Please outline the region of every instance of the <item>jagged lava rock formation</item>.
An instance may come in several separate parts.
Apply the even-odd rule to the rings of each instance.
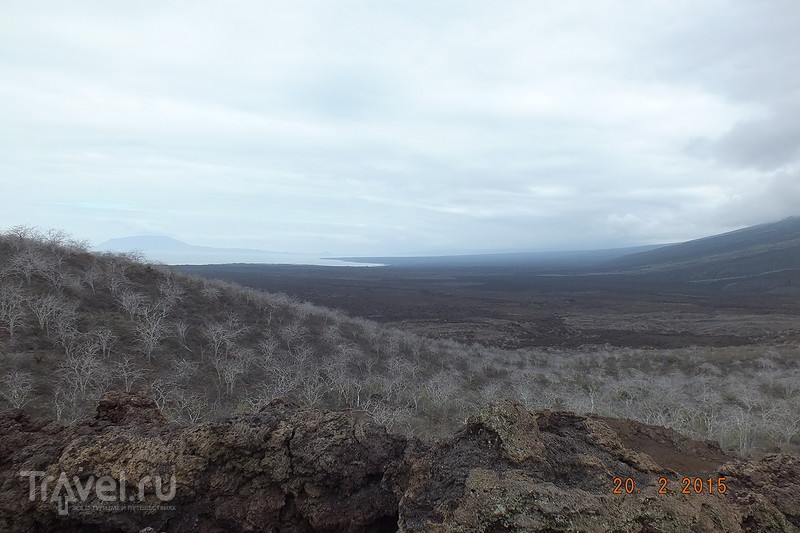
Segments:
[[[0,414],[0,531],[119,532],[316,532],[494,532],[498,531],[587,532],[759,532],[800,531],[800,459],[786,455],[769,455],[757,461],[737,461],[710,443],[690,440],[673,431],[629,421],[556,412],[528,412],[517,402],[507,401],[486,407],[451,438],[431,444],[388,433],[361,412],[299,409],[278,401],[256,414],[186,427],[167,424],[153,401],[143,395],[110,392],[99,402],[96,418],[68,426],[33,420],[16,410]],[[683,493],[683,478],[690,478],[690,493]],[[169,490],[151,481],[169,479]],[[702,480],[700,494],[693,489],[696,479]]]

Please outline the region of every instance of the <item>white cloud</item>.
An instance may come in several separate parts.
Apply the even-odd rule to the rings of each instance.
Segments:
[[[375,3],[368,0],[204,3],[175,0],[113,4],[89,0],[74,2],[6,2],[0,9],[0,189],[0,226],[24,223],[58,226],[98,242],[145,228],[202,243],[230,243],[299,252],[325,250],[345,254],[614,246],[695,237],[792,213],[792,176],[797,176],[798,140],[792,119],[798,106],[800,74],[789,66],[800,41],[794,26],[800,7],[788,0],[743,3],[730,0],[543,2],[414,1]],[[740,198],[752,200],[743,210]]]

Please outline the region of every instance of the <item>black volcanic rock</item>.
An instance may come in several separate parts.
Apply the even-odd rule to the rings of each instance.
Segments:
[[[718,531],[722,532],[797,531],[794,514],[800,507],[796,498],[779,498],[800,486],[800,469],[795,458],[782,457],[779,467],[774,460],[770,466],[781,474],[780,490],[753,482],[754,472],[767,473],[777,481],[777,473],[757,462],[724,463],[733,459],[712,444],[693,441],[670,430],[623,420],[582,416],[566,412],[526,412],[517,402],[507,401],[487,407],[452,438],[443,442],[428,456],[416,463],[399,512],[403,531],[439,531],[654,532]],[[684,478],[690,479],[690,493],[683,494]],[[695,478],[703,485],[701,493],[694,492]],[[708,493],[708,478],[712,478],[712,493]],[[719,492],[721,478],[726,493]],[[658,493],[663,488],[673,493]]]
[[[133,423],[141,424],[164,425],[168,423],[154,400],[141,392],[130,394],[122,392],[110,391],[103,396],[98,403],[96,419],[109,422],[116,425],[125,425]]]
[[[359,411],[332,412],[297,408],[277,402],[257,414],[186,427],[164,424],[146,397],[114,392],[103,397],[96,418],[68,426],[33,420],[14,410],[0,414],[0,531],[99,531],[233,532],[256,531],[306,532],[459,531],[582,531],[589,532],[712,531],[737,532],[798,531],[800,463],[795,456],[774,455],[750,462],[736,460],[709,443],[695,442],[669,430],[628,421],[555,412],[527,412],[518,402],[506,401],[486,407],[451,438],[430,445],[388,433]],[[36,501],[29,500],[31,471],[51,476],[50,492],[64,473],[60,494],[88,487],[84,500],[71,503],[68,513],[59,514],[57,502],[41,501],[41,485],[34,483]],[[681,494],[685,478],[702,480],[704,491]],[[94,490],[101,481],[116,487],[111,493]],[[172,481],[156,486],[148,480],[172,480],[176,489],[171,494]],[[123,493],[119,488],[123,472],[128,486]],[[675,493],[659,494],[658,489],[665,486]],[[711,494],[706,489],[707,478],[712,478]],[[719,493],[721,477],[727,490]]]

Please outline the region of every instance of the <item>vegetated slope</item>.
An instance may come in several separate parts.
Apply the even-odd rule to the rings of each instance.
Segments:
[[[388,432],[359,411],[322,411],[275,402],[253,414],[185,427],[167,423],[153,401],[145,396],[113,392],[102,397],[95,417],[67,426],[31,419],[17,411],[0,413],[0,530],[29,532],[218,531],[344,532],[575,532],[799,532],[800,523],[800,458],[775,453],[754,461],[739,461],[707,442],[692,441],[671,430],[628,421],[563,412],[529,412],[516,401],[494,402],[469,419],[455,434],[431,444]]]
[[[6,380],[12,387],[8,402],[53,412],[59,419],[74,419],[92,409],[101,392],[112,386],[126,390],[147,389],[171,417],[189,421],[241,410],[253,410],[277,397],[292,395],[308,406],[324,400],[339,406],[371,407],[377,414],[384,406],[372,397],[374,386],[401,389],[401,382],[419,369],[410,362],[435,346],[412,335],[384,329],[369,321],[349,318],[338,312],[291,299],[285,295],[246,289],[229,283],[186,276],[167,267],[148,264],[126,254],[93,254],[58,232],[42,235],[28,228],[15,228],[0,240],[0,268],[4,364],[11,368]],[[370,383],[382,377],[380,385]]]
[[[800,217],[791,217],[778,222],[754,226],[727,233],[667,246],[618,258],[603,265],[603,270],[667,273],[671,276],[696,281],[706,280],[731,282],[740,279],[763,277],[765,285],[774,285],[777,281],[793,283],[796,289],[800,282]]]
[[[565,409],[634,419],[665,426],[745,452],[757,447],[795,448],[800,430],[798,395],[798,354],[796,345],[775,345],[766,350],[746,348],[739,350],[629,350],[598,346],[572,350],[546,349],[506,350],[426,338],[273,293],[244,288],[235,284],[199,278],[119,254],[93,254],[59,232],[40,233],[28,228],[15,228],[0,237],[0,397],[6,405],[69,423],[91,412],[106,390],[147,391],[168,419],[184,423],[210,420],[236,413],[255,412],[279,397],[306,407],[366,410],[379,422],[394,430],[426,435],[443,435],[488,402],[512,396],[531,409]]]

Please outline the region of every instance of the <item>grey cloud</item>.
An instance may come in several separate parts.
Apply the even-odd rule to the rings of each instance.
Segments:
[[[650,42],[644,44],[654,74],[673,82],[694,83],[736,99],[764,103],[770,106],[787,98],[794,99],[798,97],[796,90],[800,84],[800,51],[797,21],[800,16],[800,5],[794,0],[765,0],[758,3],[730,0],[717,3],[691,2],[691,16],[666,20]]]
[[[795,162],[800,158],[800,123],[797,118],[800,114],[800,104],[796,107],[787,107],[781,108],[767,118],[743,121],[739,122],[726,134],[714,143],[712,149],[715,157],[724,163],[744,167],[752,167],[765,171],[773,171],[787,164]]]
[[[786,217],[799,215],[798,206],[800,206],[800,172],[794,171],[779,172],[762,178],[752,183],[749,187],[743,188],[721,205],[716,219],[733,225],[742,226],[767,222],[778,220]]]
[[[796,161],[800,153],[800,128],[796,119],[800,110],[800,41],[796,22],[800,16],[800,4],[793,0],[767,0],[759,3],[729,1],[718,5],[697,3],[695,16],[673,21],[646,48],[652,59],[652,68],[655,75],[672,82],[697,86],[743,105],[743,116],[719,136],[689,140],[689,153],[702,157],[711,157],[725,165],[769,172]]]

